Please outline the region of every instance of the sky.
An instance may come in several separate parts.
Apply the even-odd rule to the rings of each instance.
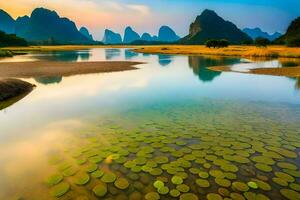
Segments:
[[[234,23],[240,28],[251,27],[249,28],[259,27],[268,32],[272,33],[278,31],[284,33],[291,21],[300,15],[300,0],[12,0],[8,1],[0,0],[0,8],[7,12],[14,18],[30,14],[34,8],[43,7],[56,11],[62,17],[67,17],[76,23],[78,29],[82,26],[86,26],[96,39],[102,40],[104,29],[110,29],[123,34],[125,27],[129,25],[140,34],[146,32],[157,35],[159,27],[163,25],[168,25],[173,28],[178,35],[183,36],[188,35],[189,26],[204,9],[211,9],[216,11],[221,17]]]

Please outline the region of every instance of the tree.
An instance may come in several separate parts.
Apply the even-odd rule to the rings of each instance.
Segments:
[[[253,40],[245,40],[241,43],[244,45],[252,45],[253,44]]]
[[[211,48],[211,47],[216,48],[221,48],[228,47],[229,43],[228,40],[222,39],[220,40],[212,39],[210,40],[209,40],[205,43],[206,47]]]
[[[288,46],[291,47],[300,47],[300,38],[293,38],[295,39],[291,39],[288,43]]]
[[[22,38],[18,37],[14,34],[7,34],[1,31],[0,32],[0,47],[15,46],[26,46],[28,45],[26,41]]]
[[[255,41],[255,45],[259,47],[266,47],[266,46],[271,44],[270,40],[269,40],[265,38],[259,37],[260,38],[256,38]]]

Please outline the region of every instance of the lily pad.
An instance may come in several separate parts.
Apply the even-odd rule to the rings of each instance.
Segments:
[[[176,188],[178,191],[185,193],[189,192],[190,189],[188,185],[184,184],[180,184],[182,185],[177,185]]]
[[[272,181],[279,185],[284,187],[287,186],[288,186],[288,182],[284,179],[276,177],[272,178]]]
[[[245,196],[247,200],[270,200],[268,197],[263,194],[258,194],[251,192],[245,192],[244,195]]]
[[[78,171],[79,170],[73,167],[71,167],[63,171],[63,175],[66,177],[72,176],[76,174]]]
[[[63,176],[60,174],[54,174],[50,176],[45,180],[45,181],[47,185],[51,186],[55,185],[59,183],[63,180]]]
[[[209,174],[207,172],[201,171],[203,172],[199,172],[198,175],[200,178],[204,178],[205,179],[209,177]]]
[[[89,173],[96,171],[98,168],[97,164],[89,164],[85,167],[85,171]]]
[[[181,195],[180,196],[180,200],[197,200],[200,198],[196,197],[198,196],[192,193],[186,193]]]
[[[175,189],[173,189],[170,191],[170,195],[173,197],[179,197],[181,193],[179,193],[181,192]]]
[[[67,193],[69,191],[70,187],[71,186],[67,183],[65,182],[61,182],[63,183],[60,183],[52,187],[50,192],[51,194],[51,196],[56,197],[60,197]]]
[[[277,172],[273,173],[276,174],[274,175],[280,178],[283,179],[288,182],[294,182],[295,180],[293,177],[288,174],[281,172]]]
[[[146,200],[159,200],[160,199],[160,195],[156,192],[150,192],[146,194],[145,197]]]
[[[200,187],[201,187],[205,188],[210,187],[210,183],[206,180],[202,179],[196,179],[196,184]]]
[[[278,161],[277,166],[284,169],[295,170],[297,170],[298,167],[295,165],[291,163],[285,162],[279,162]]]
[[[290,200],[299,200],[300,198],[300,193],[297,192],[293,190],[287,189],[281,189],[280,192],[284,197]]]
[[[169,188],[165,186],[158,188],[158,190],[157,190],[159,194],[165,195],[169,193]]]
[[[264,172],[271,172],[273,170],[272,167],[271,167],[268,165],[260,163],[256,163],[258,164],[255,164],[255,167],[260,170]]]
[[[107,172],[109,173],[106,173],[102,176],[101,181],[105,183],[112,183],[116,180],[117,176],[113,173],[111,172]]]
[[[98,197],[104,197],[106,195],[107,191],[107,185],[105,183],[101,183],[101,184],[96,185],[93,189],[94,194]]]
[[[256,183],[252,181],[251,181],[247,183],[248,186],[253,189],[258,189],[258,187],[257,183]]]
[[[105,173],[101,170],[98,170],[94,171],[91,175],[92,177],[97,178],[101,178],[104,174]]]
[[[229,180],[221,178],[216,178],[215,181],[219,186],[226,187],[230,187],[231,186],[231,182]]]
[[[77,174],[76,175],[74,178],[74,180],[75,184],[80,185],[84,185],[89,182],[90,178],[90,176],[86,173],[81,172]]]
[[[249,189],[248,185],[242,182],[233,182],[232,185],[235,190],[243,192],[247,192]]]
[[[164,182],[163,182],[159,180],[158,180],[154,182],[153,185],[156,189],[158,189],[162,187],[164,187]]]
[[[182,184],[183,183],[183,179],[181,177],[177,176],[173,176],[171,180],[173,184],[178,185]]]
[[[207,200],[223,200],[222,196],[218,194],[214,193],[210,193],[206,196],[207,198]]]
[[[296,191],[300,191],[300,184],[292,183],[289,185],[290,188]]]
[[[124,189],[128,188],[129,184],[129,183],[126,179],[122,178],[118,178],[114,183],[115,186],[120,189],[124,190]]]

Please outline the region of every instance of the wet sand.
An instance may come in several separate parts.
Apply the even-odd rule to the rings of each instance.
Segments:
[[[129,62],[125,61],[109,62],[104,61],[98,62],[73,62],[75,63],[67,62],[57,62],[39,61],[36,62],[14,62],[0,63],[0,77],[6,77],[25,78],[38,77],[61,76],[70,76],[74,75],[96,73],[115,72],[129,70],[133,70],[138,69],[133,65],[144,64],[140,62]]]
[[[233,72],[244,73],[255,74],[268,75],[279,76],[296,77],[300,77],[300,66],[296,67],[275,68],[262,68],[252,69],[247,72],[234,71],[229,68],[231,67],[223,66],[216,66],[214,67],[209,67],[210,70],[224,72]]]

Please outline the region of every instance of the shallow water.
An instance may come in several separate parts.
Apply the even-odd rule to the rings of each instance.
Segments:
[[[142,61],[148,64],[140,65],[138,70],[112,73],[83,75],[68,77],[53,77],[25,79],[37,85],[36,89],[22,100],[0,112],[0,199],[55,199],[54,195],[62,195],[61,199],[97,199],[93,190],[98,184],[98,189],[109,188],[104,199],[135,199],[160,193],[161,199],[172,199],[172,196],[180,195],[185,198],[192,198],[185,193],[192,193],[202,199],[220,194],[242,199],[242,196],[251,198],[285,199],[284,195],[290,199],[299,199],[299,167],[300,101],[299,80],[286,77],[214,72],[207,70],[208,66],[227,65],[240,70],[240,65],[248,61],[237,58],[155,55],[139,54],[122,49],[92,49],[94,50],[58,52],[22,55],[0,61],[4,62],[44,60],[72,62],[114,60],[127,60]],[[103,178],[102,172],[109,175],[125,178],[130,185],[124,189],[120,189],[120,182],[103,184],[108,181]],[[272,61],[248,63],[250,69],[259,66],[268,67],[272,64],[280,65],[279,61]],[[179,186],[180,194],[172,180],[175,175],[186,186]],[[57,174],[57,181],[52,181],[50,186],[45,182],[52,174]],[[165,186],[156,188],[152,184],[158,180],[162,180]],[[78,184],[78,177],[88,182],[82,185]],[[253,181],[257,189],[249,188],[248,183]],[[254,193],[262,195],[253,197]]]

